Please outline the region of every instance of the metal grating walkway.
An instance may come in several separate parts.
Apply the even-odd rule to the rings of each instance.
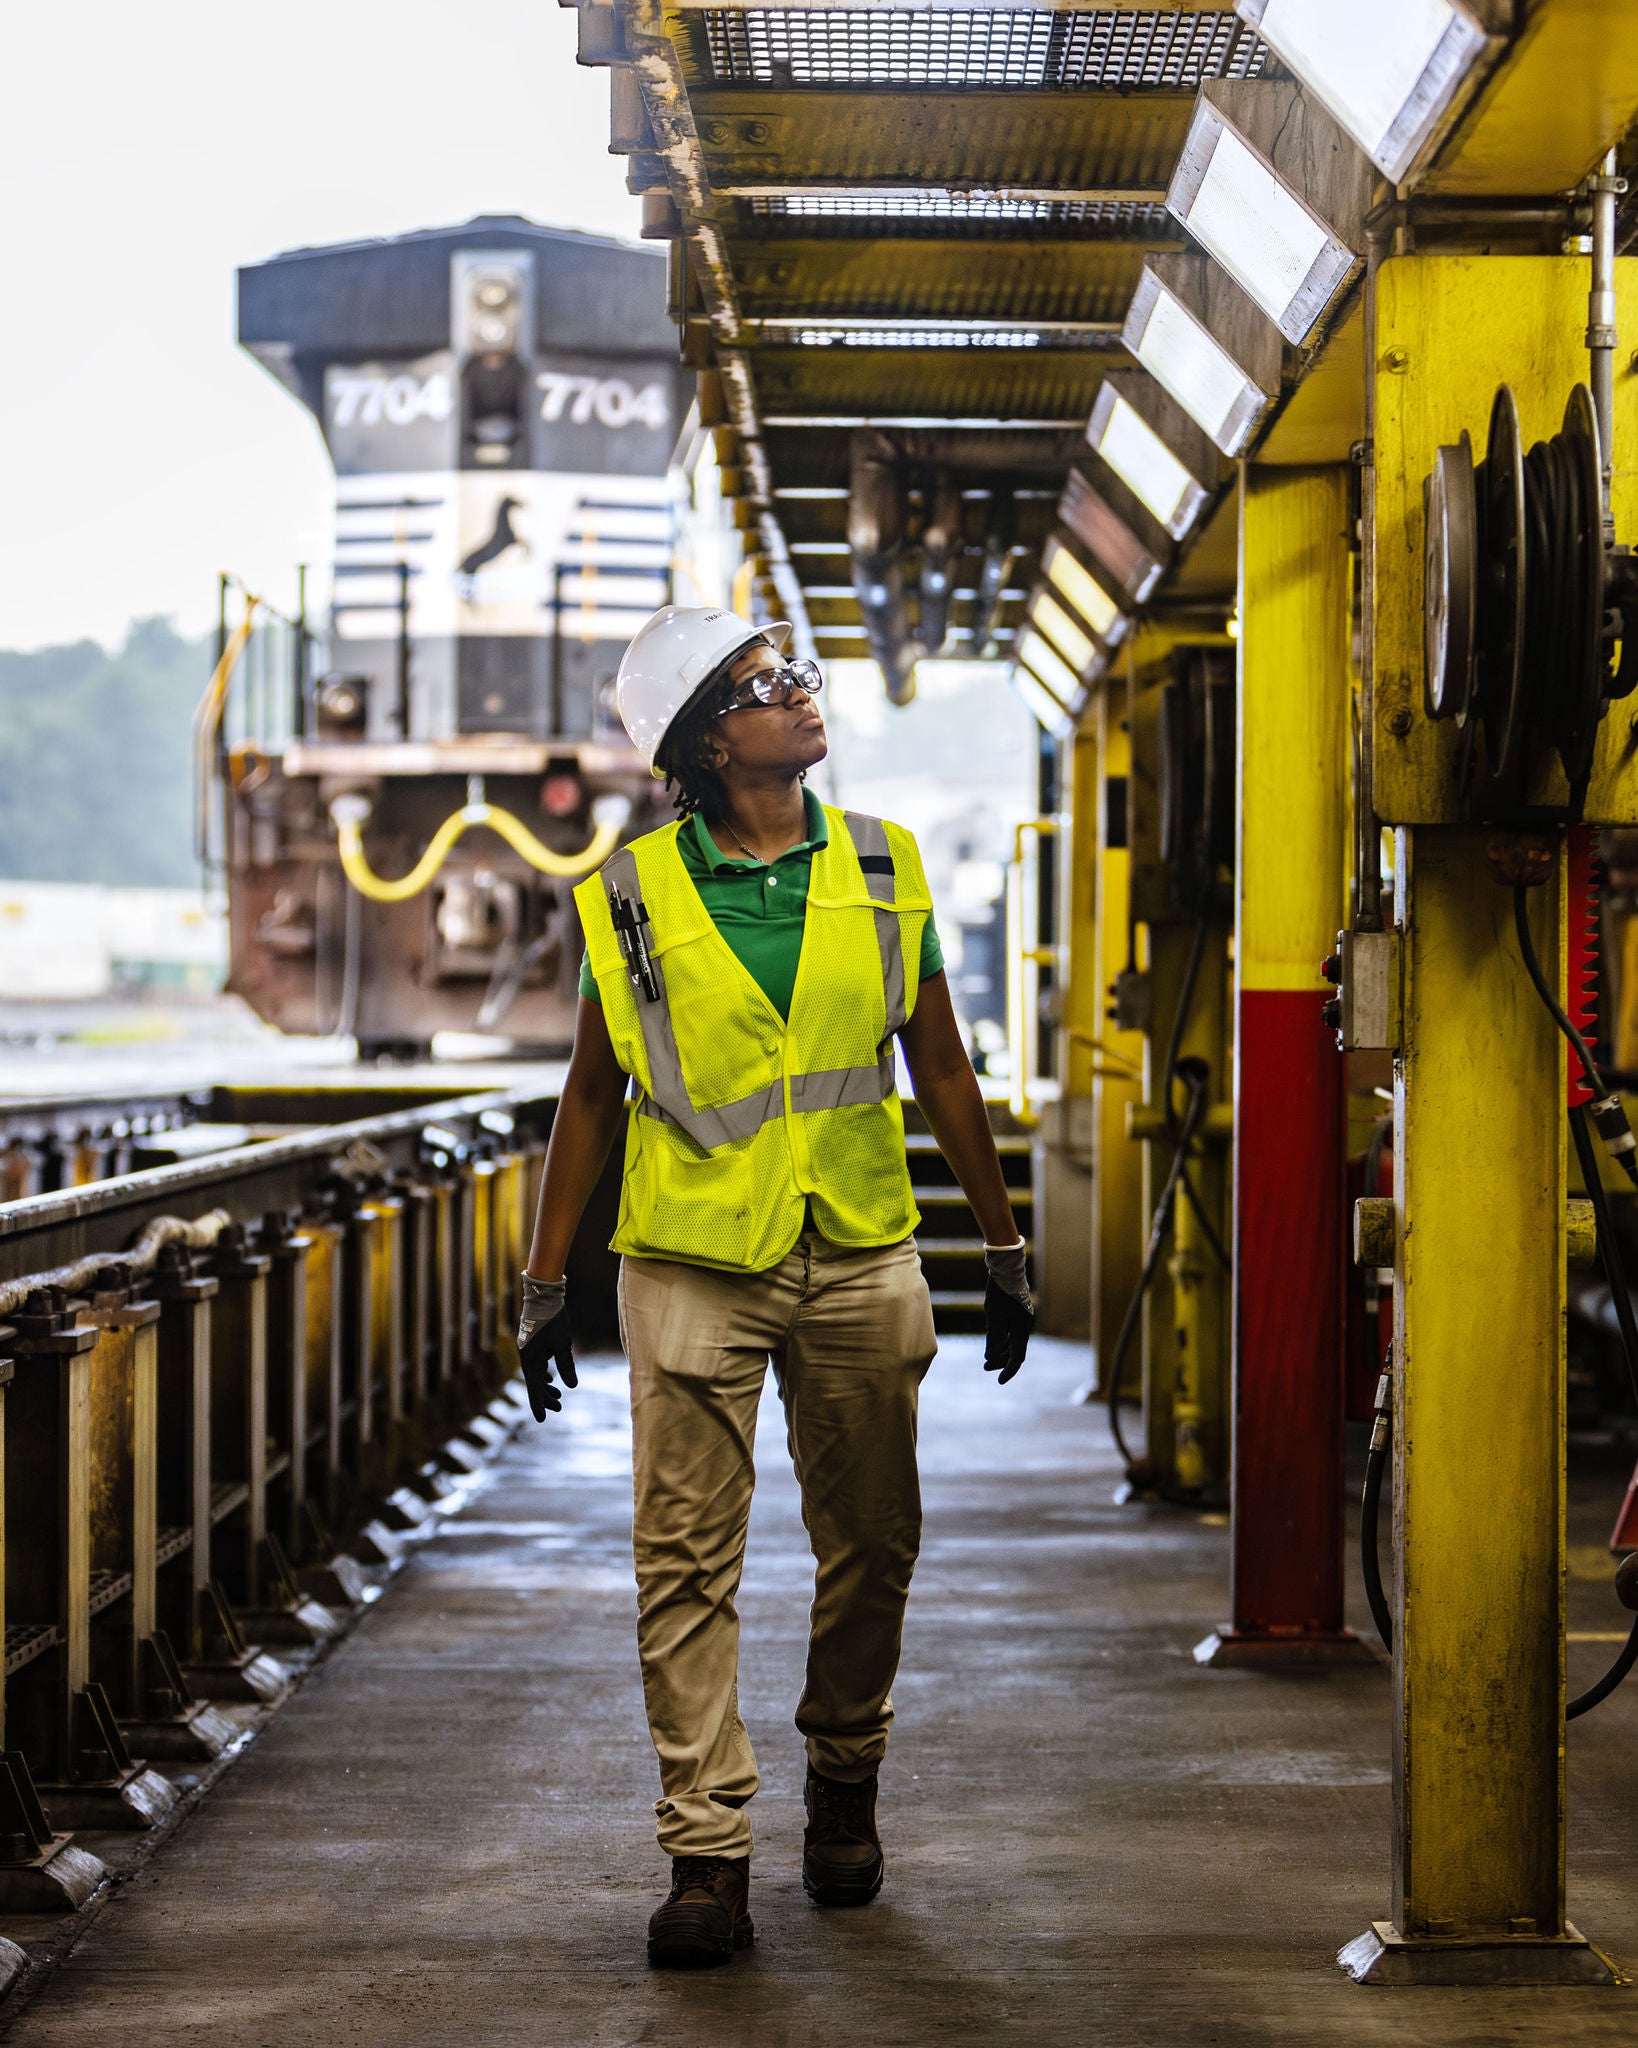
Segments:
[[[1272,67],[1270,52],[1232,10],[1198,12],[1022,9],[827,11],[825,9],[705,10],[704,27],[712,74],[717,81],[800,86],[918,84],[953,87],[1187,91],[1208,79],[1258,77]]]
[[[895,237],[918,229],[943,239],[964,232],[979,235],[1032,226],[1057,232],[1070,227],[1111,239],[1151,240],[1173,236],[1176,227],[1163,204],[1131,201],[1056,200],[1015,193],[900,188],[889,190],[830,191],[754,197],[745,202],[753,219],[801,223],[805,233],[817,222],[828,232],[879,236],[888,222]]]

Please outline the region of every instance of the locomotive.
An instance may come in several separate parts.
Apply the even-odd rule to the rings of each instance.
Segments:
[[[462,226],[284,254],[238,272],[238,340],[316,418],[336,474],[333,602],[326,636],[296,626],[290,689],[249,694],[255,714],[223,723],[235,653],[224,634],[204,755],[222,791],[221,849],[230,911],[230,987],[267,1020],[292,1033],[352,1033],[363,1057],[424,1052],[436,1031],[485,1032],[534,1049],[559,1049],[571,1039],[580,944],[570,889],[622,839],[659,823],[660,790],[639,766],[614,712],[612,685],[622,648],[645,616],[672,596],[675,451],[691,393],[667,313],[664,258],[657,251],[508,217],[482,217]]]

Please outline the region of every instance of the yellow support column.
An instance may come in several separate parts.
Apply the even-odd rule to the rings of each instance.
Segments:
[[[1610,1983],[1613,1969],[1566,1921],[1564,1751],[1566,1101],[1564,1048],[1522,965],[1506,871],[1513,835],[1465,822],[1455,724],[1428,719],[1423,702],[1425,484],[1439,449],[1467,430],[1482,457],[1494,391],[1505,382],[1516,396],[1525,443],[1557,432],[1572,385],[1585,377],[1586,264],[1568,258],[1392,257],[1375,276],[1375,333],[1367,345],[1375,415],[1367,499],[1373,561],[1370,757],[1375,815],[1397,832],[1392,934],[1355,934],[1375,957],[1395,1059],[1394,1622],[1395,1673],[1393,1914],[1350,1943],[1338,1958],[1353,1977],[1379,1983]],[[1628,717],[1605,719],[1585,806],[1588,821],[1628,823],[1638,800],[1627,752]],[[1565,980],[1565,861],[1557,831],[1553,879],[1528,893],[1534,948],[1562,997]],[[1638,426],[1638,384],[1617,381],[1614,512],[1619,536],[1638,529],[1638,474],[1622,459]],[[1553,829],[1553,764],[1537,756],[1544,826]],[[1638,267],[1621,263],[1617,283],[1631,332]]]
[[[1085,1339],[1089,1335],[1093,1164],[1092,1096],[1099,1013],[1095,924],[1097,799],[1100,779],[1100,746],[1096,721],[1090,712],[1062,749],[1062,814],[1056,835],[1040,844],[1040,859],[1055,859],[1058,953],[1063,978],[1059,987],[1060,1088],[1055,1098],[1041,1102],[1033,1152],[1033,1237],[1038,1327],[1050,1335]]]
[[[1398,1246],[1396,1257],[1396,1567],[1403,1592],[1398,1665],[1401,1698],[1419,1702],[1396,1723],[1396,1790],[1403,1837],[1395,1868],[1394,1921],[1404,1933],[1499,1937],[1564,1933],[1562,1683],[1564,1460],[1563,1334],[1565,1155],[1562,1055],[1553,1026],[1518,966],[1509,892],[1489,872],[1480,831],[1402,832],[1406,1038],[1396,1082]],[[1532,892],[1537,954],[1553,964],[1561,957],[1559,888]],[[1483,1287],[1472,1285],[1471,1249],[1476,1225],[1486,1246]],[[1496,1557],[1497,1505],[1505,1504],[1505,1565]]]
[[[1219,853],[1209,854],[1198,786],[1207,786],[1232,822],[1232,765],[1218,778],[1213,772],[1213,721],[1232,718],[1225,639],[1160,630],[1140,636],[1131,660],[1129,806],[1131,907],[1139,932],[1140,999],[1148,1010],[1143,1038],[1142,1101],[1131,1106],[1128,1128],[1143,1143],[1141,1243],[1147,1243],[1174,1157],[1174,1127],[1168,1119],[1168,1057],[1175,1051],[1179,1076],[1205,1069],[1189,1175],[1211,1233],[1202,1225],[1195,1242],[1207,1256],[1197,1279],[1190,1253],[1190,1297],[1182,1326],[1193,1346],[1183,1353],[1168,1244],[1144,1298],[1142,1320],[1143,1441],[1129,1474],[1130,1494],[1218,1498],[1226,1491],[1229,1452],[1228,1341],[1229,1284],[1220,1253],[1230,1238],[1229,1146],[1232,1135],[1232,1052],[1230,945],[1232,906]],[[1181,1115],[1188,1091],[1178,1078],[1170,1088],[1173,1109]]]
[[[1119,1028],[1113,1012],[1113,984],[1128,964],[1131,932],[1128,809],[1131,747],[1125,686],[1107,683],[1095,706],[1101,771],[1096,804],[1094,936],[1101,1053],[1092,1070],[1093,1129],[1091,1323],[1095,1381],[1099,1391],[1141,1268],[1144,1236],[1142,1148],[1128,1134],[1129,1111],[1140,1099],[1144,1039],[1141,1031]],[[1123,1371],[1123,1380],[1135,1391],[1140,1382],[1141,1359],[1135,1346]]]
[[[1396,1069],[1395,1560],[1395,1843],[1392,1923],[1378,1923],[1342,1954],[1345,1968],[1371,1981],[1610,1981],[1609,1965],[1565,1921],[1563,1732],[1565,1123],[1563,1055],[1553,1026],[1525,977],[1512,928],[1511,892],[1492,876],[1482,829],[1427,828],[1400,831],[1396,895],[1403,961],[1403,1052]],[[1558,882],[1530,893],[1537,953],[1562,986],[1562,859]]]
[[[1191,1211],[1188,1226],[1190,1299],[1181,1326],[1172,1259],[1163,1258],[1146,1297],[1143,1328],[1144,1449],[1150,1468],[1139,1475],[1143,1489],[1215,1497],[1226,1494],[1229,1471],[1229,1278]],[[1201,1061],[1208,1071],[1206,1106],[1189,1173],[1200,1203],[1222,1244],[1230,1234],[1230,1139],[1232,1130],[1231,977],[1228,957],[1231,920],[1225,908],[1204,917],[1204,933],[1179,1045],[1179,1062]],[[1198,927],[1168,922],[1149,928],[1152,1027],[1145,1044],[1144,1105],[1133,1120],[1145,1138],[1145,1234],[1171,1166],[1174,1151],[1163,1130],[1166,1052],[1184,995]],[[1180,1343],[1180,1327],[1193,1332],[1192,1350]],[[1186,1204],[1180,1195],[1174,1214],[1174,1247],[1176,1221]]]
[[[1323,1009],[1333,992],[1322,970],[1343,920],[1349,760],[1350,478],[1344,467],[1242,469],[1241,530],[1235,1058],[1235,1246],[1232,1621],[1196,1648],[1198,1660],[1216,1664],[1369,1660],[1370,1654],[1343,1626],[1343,1301],[1346,1179],[1343,1062]]]

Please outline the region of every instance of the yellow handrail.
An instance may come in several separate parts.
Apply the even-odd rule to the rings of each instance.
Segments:
[[[1013,860],[1008,864],[1006,893],[1007,1029],[1011,1059],[1009,1106],[1015,1121],[1030,1129],[1037,1123],[1031,1088],[1036,1041],[1035,992],[1037,984],[1035,970],[1054,961],[1057,949],[1029,944],[1024,928],[1024,836],[1033,835],[1038,863],[1041,841],[1057,833],[1059,822],[1054,815],[1018,821],[1014,835]]]
[[[195,751],[196,819],[196,848],[201,858],[205,855],[209,829],[209,792],[212,766],[211,755],[221,725],[229,684],[251,635],[254,617],[261,600],[246,592],[244,615],[228,638],[193,717],[192,726]]]
[[[471,827],[485,826],[504,838],[525,861],[542,873],[561,878],[580,879],[597,868],[617,846],[625,816],[608,816],[596,823],[591,840],[579,855],[560,855],[545,845],[512,813],[483,801],[468,804],[441,823],[413,868],[397,881],[378,876],[370,866],[363,848],[362,825],[368,814],[367,799],[340,797],[331,806],[338,833],[340,862],[350,884],[369,900],[384,903],[404,902],[426,888],[441,868],[458,839]]]

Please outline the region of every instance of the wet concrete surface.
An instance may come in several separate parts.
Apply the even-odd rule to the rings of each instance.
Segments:
[[[1638,2038],[1638,1991],[1395,1991],[1354,1987],[1334,1968],[1333,1951],[1388,1908],[1388,1677],[1375,1668],[1301,1677],[1200,1671],[1190,1648],[1223,1615],[1227,1532],[1220,1517],[1111,1505],[1117,1466],[1100,1415],[1074,1403],[1085,1351],[1043,1343],[1008,1390],[985,1379],[972,1341],[950,1340],[932,1371],[923,1406],[928,1513],[882,1799],[889,1882],[865,1912],[820,1913],[799,1889],[802,1753],[793,1726],[811,1573],[772,1393],[762,1415],[762,1472],[744,1593],[743,1707],[764,1766],[752,1898],[759,1945],[725,1972],[657,1976],[643,1965],[642,1928],[663,1883],[649,1812],[655,1789],[633,1654],[624,1372],[616,1360],[589,1365],[562,1418],[514,1443],[479,1496],[414,1556],[391,1590],[227,1774],[183,1831],[121,1889],[5,2037],[20,2048],[511,2048],[849,2048],[933,2044],[1582,2043]],[[1638,1684],[1571,1733],[1571,1915],[1625,1965],[1638,1965]],[[1593,1544],[1611,1506],[1600,1486],[1577,1539],[1572,1628],[1592,1633],[1620,1627]],[[1585,1684],[1611,1647],[1575,1643],[1571,1683]]]

